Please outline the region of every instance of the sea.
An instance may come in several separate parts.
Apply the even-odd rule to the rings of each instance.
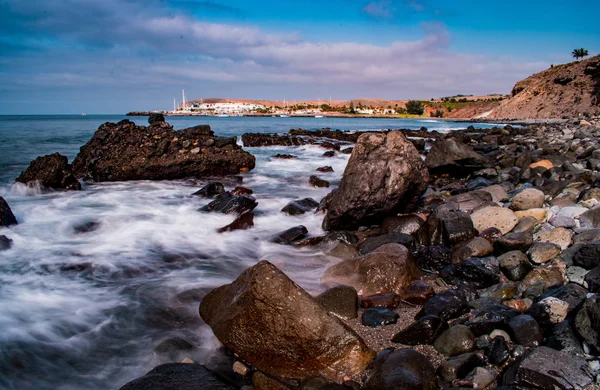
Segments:
[[[262,260],[269,260],[313,295],[325,290],[318,280],[326,268],[338,261],[318,248],[296,248],[268,242],[274,234],[298,225],[305,225],[313,237],[324,233],[321,228],[323,214],[285,215],[280,211],[289,201],[310,197],[318,201],[339,184],[349,155],[339,153],[333,158],[323,157],[324,149],[318,146],[244,148],[256,157],[256,169],[242,175],[241,185],[253,189],[257,204],[253,229],[218,234],[217,229],[232,222],[233,216],[197,211],[210,201],[190,195],[208,182],[201,179],[99,183],[84,182],[82,192],[48,192],[14,183],[17,176],[38,156],[59,152],[72,160],[101,124],[127,119],[146,126],[148,117],[128,117],[122,115],[0,116],[0,194],[10,205],[20,224],[0,229],[0,233],[14,241],[11,249],[0,252],[0,389],[116,389],[160,364],[188,358],[207,365],[217,359],[220,345],[209,328],[198,316],[200,298],[213,288],[231,282],[244,270]],[[419,129],[423,127],[443,132],[466,128],[470,123],[433,120],[383,119],[368,118],[166,117],[176,130],[208,123],[218,136],[241,136],[244,132],[280,133],[299,128],[312,130],[326,128],[345,130]],[[334,173],[316,173],[331,183],[331,189],[308,187],[308,179],[320,166],[332,166]],[[299,158],[290,160],[272,159],[278,153],[293,154]],[[224,179],[227,190],[239,184],[234,180]],[[493,127],[489,123],[477,127]]]

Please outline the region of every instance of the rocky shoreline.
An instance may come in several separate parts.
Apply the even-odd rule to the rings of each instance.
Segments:
[[[235,281],[209,292],[200,302],[199,313],[223,345],[226,371],[191,361],[163,365],[127,384],[122,389],[336,389],[563,388],[596,388],[600,383],[600,167],[600,123],[571,121],[558,124],[536,124],[523,127],[499,127],[487,130],[473,128],[449,133],[393,131],[360,134],[326,130],[315,132],[292,130],[286,135],[244,134],[245,146],[301,145],[317,143],[332,153],[352,152],[340,185],[320,202],[298,201],[283,213],[316,212],[323,214],[325,236],[310,236],[303,226],[294,227],[272,239],[276,242],[297,247],[314,246],[340,261],[325,271],[321,282],[330,288],[318,296],[311,296],[270,262],[262,261],[243,272]],[[236,188],[232,193],[215,184],[197,194],[215,199],[201,211],[235,214],[236,221],[224,230],[252,228],[252,212],[257,204],[249,189]],[[117,179],[114,173],[104,177],[96,159],[83,158],[73,163],[72,174],[78,177]],[[0,197],[2,224],[16,223],[8,206]],[[149,126],[172,131],[160,119]],[[102,127],[95,136],[113,141]],[[237,172],[254,165],[246,162],[232,169]],[[135,126],[122,122],[120,129],[135,130]],[[221,167],[214,174],[231,174]],[[89,150],[102,148],[90,142]],[[51,181],[72,184],[71,179]],[[60,173],[70,170],[58,164]],[[157,134],[143,128],[151,138]]]

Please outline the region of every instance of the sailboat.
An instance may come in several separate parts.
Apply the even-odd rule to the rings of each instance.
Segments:
[[[287,111],[287,105],[285,97],[284,100],[284,110]],[[289,115],[284,114],[280,114],[282,115],[279,115],[279,117],[289,117]]]

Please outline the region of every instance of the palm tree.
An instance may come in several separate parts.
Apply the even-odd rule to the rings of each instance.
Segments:
[[[588,50],[584,49],[585,48],[579,48],[581,49],[576,49],[572,52],[572,56],[578,60],[580,58],[584,58],[584,57],[589,55]]]

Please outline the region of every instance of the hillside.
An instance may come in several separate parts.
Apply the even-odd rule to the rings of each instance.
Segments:
[[[533,75],[517,83],[512,90],[511,98],[503,101],[487,117],[495,117],[499,119],[511,119],[574,118],[580,115],[587,116],[600,115],[600,56],[596,56],[586,60],[555,66],[542,72]]]

